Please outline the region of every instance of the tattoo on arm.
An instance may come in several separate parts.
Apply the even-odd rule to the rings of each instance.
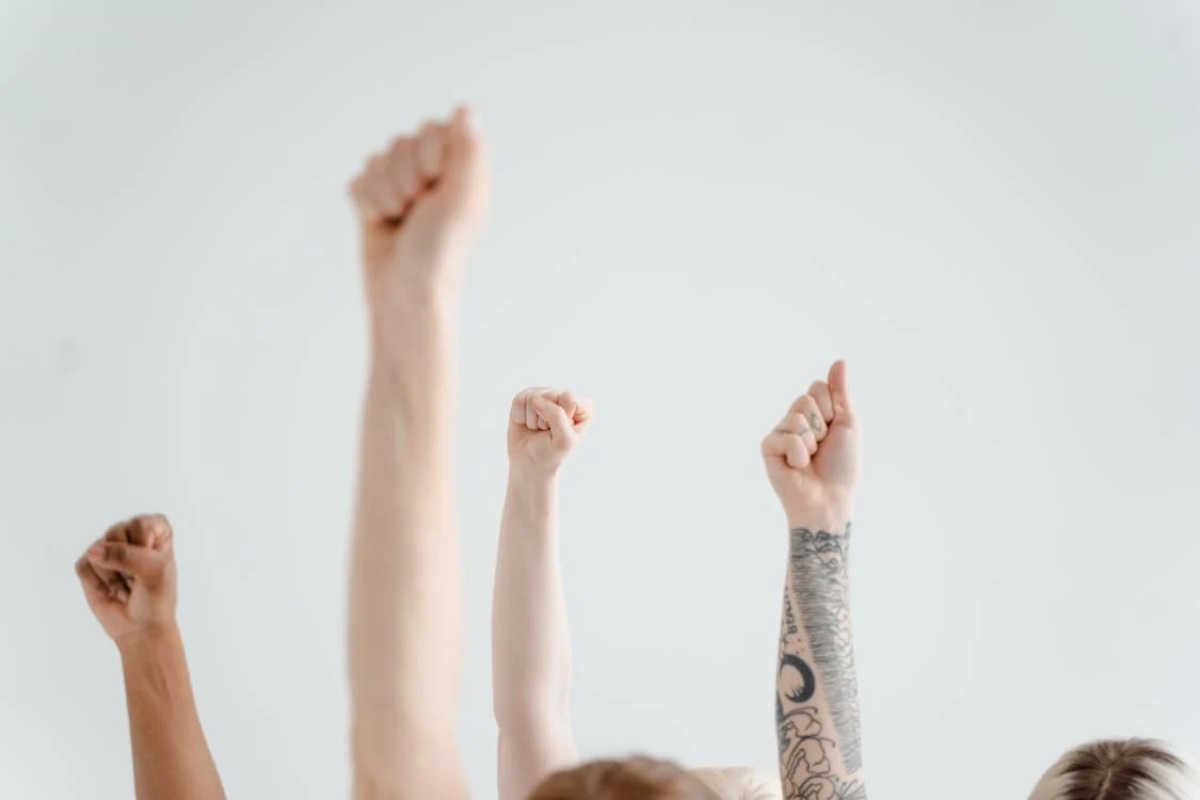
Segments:
[[[778,687],[776,699],[777,730],[785,798],[801,800],[866,800],[865,786],[860,780],[844,777],[858,772],[862,767],[856,675],[850,633],[846,559],[850,529],[843,535],[799,529],[792,531],[791,556],[780,641]],[[817,691],[818,675],[834,730],[826,730],[827,720],[811,702]],[[835,768],[834,755],[840,756],[841,770]],[[806,649],[811,655],[811,665],[802,657]],[[797,621],[793,596],[801,614]]]

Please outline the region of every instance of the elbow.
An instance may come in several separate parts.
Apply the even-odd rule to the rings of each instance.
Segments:
[[[501,734],[511,740],[528,741],[555,735],[559,732],[570,728],[569,715],[566,698],[542,695],[512,698],[505,701],[498,696],[494,708],[497,725]]]

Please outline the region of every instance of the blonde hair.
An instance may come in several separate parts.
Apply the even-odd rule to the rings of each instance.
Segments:
[[[692,774],[708,786],[722,800],[782,800],[783,795],[780,779],[777,775],[746,767],[731,767],[729,768],[701,768],[692,770]]]
[[[673,762],[638,756],[622,760],[599,760],[553,774],[533,791],[528,800],[720,800],[703,782]]]
[[[1184,758],[1164,742],[1146,739],[1097,740],[1068,751],[1045,773],[1035,788],[1030,800],[1200,800],[1200,788],[1195,771]]]

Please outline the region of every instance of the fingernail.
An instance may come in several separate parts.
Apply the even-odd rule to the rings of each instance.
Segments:
[[[98,543],[91,546],[87,552],[88,557],[94,559],[102,559],[104,554],[104,548],[102,544]]]

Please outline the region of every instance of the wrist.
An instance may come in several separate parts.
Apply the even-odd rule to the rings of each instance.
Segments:
[[[508,491],[509,495],[531,500],[548,500],[556,496],[558,480],[558,469],[548,469],[522,462],[514,461],[510,463],[508,482]]]
[[[542,516],[553,512],[557,499],[558,482],[557,471],[541,469],[532,465],[515,462],[510,464],[507,494],[507,503],[511,509],[519,511],[528,516]]]
[[[837,534],[843,534],[848,531],[853,514],[851,506],[847,504],[811,506],[801,508],[785,509],[789,530],[805,529],[815,532],[822,531]]]
[[[180,648],[182,644],[182,637],[176,624],[172,622],[167,624],[158,624],[146,627],[113,639],[123,660],[153,659]]]

